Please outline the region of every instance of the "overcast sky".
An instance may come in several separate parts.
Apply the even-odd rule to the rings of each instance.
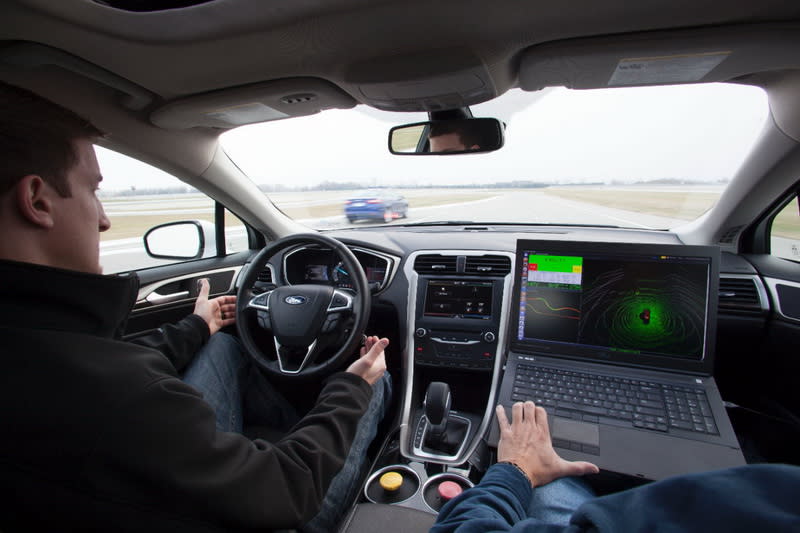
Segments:
[[[353,110],[331,110],[312,116],[242,127],[222,135],[223,148],[256,183],[313,185],[325,180],[361,182],[364,186],[475,183],[517,180],[576,182],[620,180],[626,182],[666,178],[716,180],[732,177],[760,131],[768,114],[766,96],[760,89],[747,86],[714,84],[583,91],[552,89],[531,94],[514,89],[492,102],[471,107],[475,116],[497,117],[507,123],[506,146],[494,153],[440,157],[393,156],[387,150],[387,133],[392,126],[425,119],[424,114],[388,113],[361,106]],[[109,190],[155,187],[164,182],[160,173],[140,169],[132,170],[125,159],[101,149],[97,152],[105,179],[102,188]]]

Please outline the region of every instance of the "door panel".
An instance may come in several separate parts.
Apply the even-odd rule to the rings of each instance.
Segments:
[[[208,278],[211,284],[210,297],[236,293],[236,282],[239,272],[252,254],[248,251],[221,258],[212,258],[152,268],[138,272],[140,280],[140,287],[136,305],[131,313],[123,337],[130,339],[156,329],[164,324],[177,322],[192,312],[198,292],[197,281],[203,278]],[[166,301],[159,302],[160,297]]]
[[[772,308],[763,335],[760,340],[758,351],[752,352],[743,364],[743,369],[748,372],[752,380],[760,376],[763,381],[761,400],[757,408],[770,416],[759,418],[757,432],[762,452],[768,459],[800,464],[800,356],[797,349],[800,344],[800,317],[797,312],[800,305],[800,264],[793,261],[765,254],[750,254],[746,257],[756,268],[767,286]],[[763,453],[764,448],[770,451]]]

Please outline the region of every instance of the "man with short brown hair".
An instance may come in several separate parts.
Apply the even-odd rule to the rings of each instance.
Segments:
[[[78,115],[23,89],[0,83],[0,302],[0,333],[3,339],[3,369],[0,380],[0,418],[3,422],[3,437],[0,441],[0,529],[136,530],[299,527],[316,516],[308,529],[333,528],[337,516],[317,515],[325,500],[346,497],[359,478],[358,468],[383,412],[386,388],[384,350],[389,340],[369,337],[359,359],[327,381],[313,409],[276,444],[241,436],[242,389],[256,379],[261,398],[276,398],[239,347],[237,339],[218,330],[235,323],[235,296],[208,299],[208,283],[204,283],[193,314],[137,344],[121,341],[119,336],[138,291],[136,275],[102,276],[99,261],[99,234],[111,226],[96,193],[102,178],[92,143],[101,132]]]

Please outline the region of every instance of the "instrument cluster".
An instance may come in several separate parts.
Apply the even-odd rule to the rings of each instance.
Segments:
[[[289,251],[284,257],[284,273],[286,282],[293,285],[298,284],[329,284],[340,289],[354,290],[354,284],[350,274],[339,256],[333,250],[312,246],[305,246]],[[359,248],[351,248],[366,275],[367,279],[373,293],[383,289],[388,282],[393,262],[392,258],[380,253]]]

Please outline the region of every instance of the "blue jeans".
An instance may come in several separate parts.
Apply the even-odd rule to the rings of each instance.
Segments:
[[[594,492],[584,479],[578,477],[564,477],[542,486],[534,489],[532,498],[527,511],[527,517],[536,518],[548,524],[567,526],[573,513],[585,502],[596,497]]]
[[[244,419],[251,425],[265,426],[283,432],[288,431],[300,418],[293,406],[271,386],[258,369],[244,353],[238,339],[225,333],[215,333],[198,352],[183,375],[183,381],[203,393],[204,398],[215,410],[217,431],[242,433]],[[373,385],[373,395],[366,412],[359,422],[353,444],[341,470],[333,479],[323,501],[320,511],[302,530],[311,532],[333,531],[354,499],[360,487],[361,475],[367,455],[367,449],[377,433],[377,427],[391,400],[391,380],[387,372],[383,378]]]

